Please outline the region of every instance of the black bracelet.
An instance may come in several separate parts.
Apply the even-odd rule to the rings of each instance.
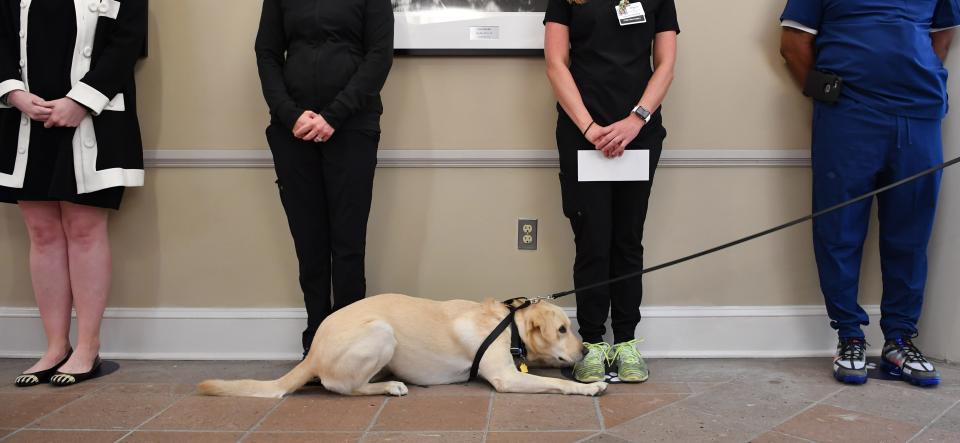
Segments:
[[[586,134],[589,130],[590,129],[595,125],[595,121],[592,121],[588,126],[583,132],[583,135],[586,136]]]

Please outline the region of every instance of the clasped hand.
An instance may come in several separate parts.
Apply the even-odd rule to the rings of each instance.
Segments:
[[[335,129],[327,123],[327,121],[321,115],[309,110],[303,113],[296,123],[293,129],[293,135],[299,139],[320,143],[327,141],[333,136]]]
[[[77,128],[88,113],[87,109],[71,99],[66,97],[51,101],[47,101],[27,91],[18,90],[10,93],[7,101],[32,120],[42,122],[45,128],[62,127]]]
[[[642,119],[634,116],[627,116],[629,117],[607,126],[593,125],[585,134],[588,141],[592,144],[608,158],[613,158],[622,156],[625,149],[638,135],[645,123]]]

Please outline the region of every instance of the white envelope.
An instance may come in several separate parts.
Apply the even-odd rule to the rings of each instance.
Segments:
[[[650,169],[649,164],[649,150],[626,150],[621,157],[613,158],[606,158],[600,150],[579,150],[578,155],[578,182],[616,181],[648,181]]]

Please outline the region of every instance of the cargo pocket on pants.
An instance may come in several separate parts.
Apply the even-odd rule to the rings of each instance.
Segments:
[[[283,207],[285,212],[289,211],[287,199],[285,197],[285,189],[282,183],[278,177],[275,182],[282,207]]]
[[[570,220],[571,226],[575,235],[579,233],[584,215],[582,208],[581,200],[579,196],[579,187],[577,182],[571,183],[568,176],[560,171],[559,178],[561,188],[562,210],[564,215]]]

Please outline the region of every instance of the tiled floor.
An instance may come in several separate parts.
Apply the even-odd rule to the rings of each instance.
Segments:
[[[849,387],[835,383],[829,374],[829,359],[749,360],[651,360],[652,381],[641,385],[613,385],[605,396],[596,398],[543,395],[494,394],[485,383],[424,388],[411,387],[409,396],[402,398],[335,396],[319,388],[306,388],[285,399],[216,398],[195,396],[194,384],[206,378],[276,378],[293,366],[291,362],[168,362],[122,361],[116,374],[73,387],[60,389],[44,386],[17,390],[10,381],[30,363],[26,360],[0,360],[0,442],[301,442],[612,442],[695,441],[768,442],[960,442],[960,366],[941,365],[945,381],[936,389],[918,389],[896,381],[872,380],[864,387]]]

